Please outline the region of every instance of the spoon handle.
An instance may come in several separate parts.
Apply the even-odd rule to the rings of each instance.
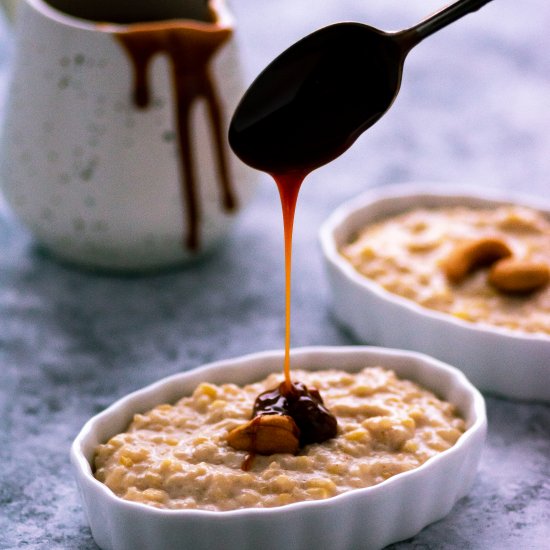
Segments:
[[[419,43],[423,39],[467,14],[476,11],[492,0],[459,0],[435,13],[409,29],[403,32],[404,37],[406,37],[411,48]]]

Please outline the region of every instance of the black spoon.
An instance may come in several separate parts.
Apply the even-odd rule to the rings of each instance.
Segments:
[[[293,172],[307,173],[339,156],[350,147],[362,132],[379,120],[392,104],[399,90],[404,62],[409,51],[426,37],[467,14],[480,8],[491,0],[459,0],[409,29],[397,32],[386,32],[358,23],[339,23],[321,29],[305,37],[278,56],[256,79],[244,95],[233,116],[229,130],[229,142],[234,152],[246,163],[255,168],[274,174],[281,174]]]

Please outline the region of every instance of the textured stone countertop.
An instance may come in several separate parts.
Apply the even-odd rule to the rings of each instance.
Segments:
[[[97,549],[88,529],[67,458],[70,443],[85,421],[117,398],[162,377],[218,359],[282,347],[284,332],[283,275],[281,224],[275,186],[264,176],[262,182],[255,200],[240,219],[227,244],[213,256],[188,269],[147,277],[127,278],[89,274],[59,265],[36,249],[27,231],[2,206],[0,223],[0,548]],[[407,181],[468,182],[489,187],[518,189],[539,196],[550,195],[550,4],[545,0],[495,0],[480,11],[429,38],[409,55],[399,97],[389,114],[338,160],[312,174],[302,189],[296,220],[293,301],[293,346],[357,344],[334,320],[316,236],[320,223],[339,203],[371,187]],[[550,537],[550,404],[512,401],[487,395],[489,437],[474,488],[445,518],[392,548],[437,548],[518,550],[547,548]],[[342,20],[357,20],[392,30],[412,24],[444,3],[431,0],[277,0],[235,0],[232,5],[240,25],[242,50],[249,80],[283,48],[321,25]],[[3,108],[12,44],[11,31],[0,16],[0,116]]]

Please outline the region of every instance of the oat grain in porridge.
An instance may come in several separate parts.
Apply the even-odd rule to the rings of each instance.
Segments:
[[[126,432],[117,435],[98,447],[95,459],[95,476],[120,497],[161,508],[196,508],[210,510],[228,510],[252,507],[275,507],[299,501],[324,499],[352,489],[375,485],[394,475],[417,467],[433,456],[451,447],[465,430],[465,424],[451,405],[411,381],[398,379],[393,371],[378,367],[369,367],[355,374],[334,370],[313,372],[297,370],[293,376],[322,393],[326,404],[338,419],[338,436],[322,443],[307,445],[294,454],[284,453],[256,457],[248,472],[240,469],[247,452],[234,450],[227,442],[228,432],[250,419],[252,406],[258,394],[276,386],[282,378],[274,373],[262,381],[242,387],[231,384],[216,385],[201,383],[191,396],[183,398],[174,405],[162,404],[143,414],[136,414]]]
[[[504,205],[493,208],[448,207],[431,209],[418,208],[368,226],[350,243],[342,248],[341,252],[359,272],[391,292],[412,300],[425,307],[450,314],[463,320],[531,333],[550,334],[550,287],[547,283],[550,264],[550,220],[541,213],[529,208],[515,205]],[[499,242],[509,248],[510,258],[505,250],[499,253],[501,260],[495,264],[492,274],[486,269],[473,270],[465,275],[459,270],[458,277],[446,270],[449,259],[463,244],[489,242]],[[536,282],[533,292],[520,292],[524,288],[531,290],[527,283]]]

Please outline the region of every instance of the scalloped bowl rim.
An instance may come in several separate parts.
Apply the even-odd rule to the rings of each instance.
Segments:
[[[477,188],[469,185],[449,185],[402,183],[373,189],[340,205],[326,220],[321,226],[319,234],[322,249],[326,258],[344,274],[348,279],[384,300],[393,303],[418,315],[458,327],[469,332],[480,333],[490,333],[504,338],[548,344],[550,352],[550,336],[540,333],[529,333],[481,323],[477,324],[463,320],[446,313],[424,307],[416,302],[391,292],[358,272],[339,252],[335,232],[345,227],[351,216],[360,214],[380,201],[406,198],[417,199],[438,197],[436,198],[464,199],[496,204],[513,204],[529,207],[550,216],[550,204],[543,199],[522,194],[501,191],[494,189],[481,191]]]
[[[283,358],[283,352],[274,350],[254,353],[231,359],[222,360],[169,376],[124,396],[86,422],[71,445],[70,458],[77,476],[91,483],[101,492],[102,496],[119,506],[142,511],[155,515],[180,516],[198,516],[212,518],[238,518],[250,515],[285,514],[303,509],[336,506],[339,500],[365,498],[370,495],[384,490],[387,486],[401,483],[409,477],[417,475],[469,444],[480,431],[486,430],[487,423],[484,398],[460,370],[434,358],[418,352],[371,346],[348,346],[340,347],[316,346],[292,349],[292,357],[321,355],[335,353],[344,356],[348,354],[364,354],[370,362],[369,356],[408,359],[421,362],[425,367],[445,372],[452,377],[453,387],[460,387],[467,391],[473,416],[471,423],[452,447],[432,457],[416,468],[396,475],[374,486],[350,490],[326,499],[298,502],[270,508],[247,508],[225,511],[215,511],[195,509],[159,509],[145,504],[125,500],[115,495],[108,487],[93,476],[90,462],[86,457],[82,448],[93,435],[96,424],[123,413],[125,408],[132,408],[133,414],[145,410],[137,405],[145,398],[151,398],[173,383],[182,381],[188,378],[196,378],[198,383],[204,377],[230,367],[236,368],[240,365],[251,364],[275,358]],[[332,368],[345,370],[344,366],[336,365]],[[380,365],[392,369],[391,365]],[[307,365],[298,367],[308,369]],[[429,390],[429,385],[422,383]],[[254,377],[251,382],[258,378]]]

